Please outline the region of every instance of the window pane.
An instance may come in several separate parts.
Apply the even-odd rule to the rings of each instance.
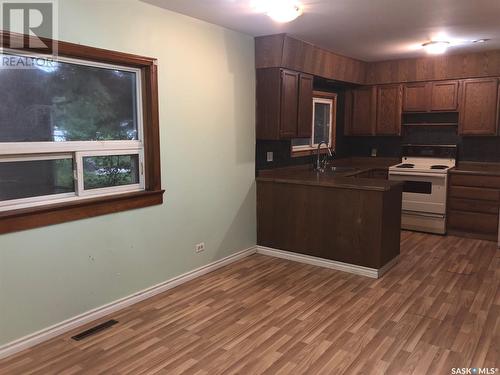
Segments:
[[[298,138],[296,139],[292,139],[292,146],[309,146],[310,144],[311,139],[309,138]]]
[[[314,106],[314,144],[318,144],[323,141],[329,143],[330,139],[330,117],[331,105],[324,103],[316,102]]]
[[[139,183],[139,156],[137,154],[133,155],[92,156],[83,158],[84,189],[92,189],[112,187]]]
[[[70,193],[75,191],[73,174],[73,159],[58,159],[56,160],[20,161],[10,162],[0,162],[0,201],[33,197],[65,193]]]
[[[87,66],[64,62],[46,62],[27,69],[17,69],[12,67],[12,63],[0,65],[0,87],[2,87],[2,99],[0,103],[0,142],[83,141],[110,140],[137,140],[138,136],[136,93],[136,75],[132,72]],[[30,58],[3,54],[0,58],[22,61]]]

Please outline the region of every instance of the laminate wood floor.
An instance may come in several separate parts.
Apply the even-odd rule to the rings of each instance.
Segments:
[[[401,262],[381,279],[377,280],[260,255],[252,256],[100,320],[117,319],[120,323],[106,331],[79,342],[70,339],[76,330],[0,362],[0,374],[220,374],[451,374],[451,369],[459,367],[500,367],[500,252],[492,242],[403,232]]]

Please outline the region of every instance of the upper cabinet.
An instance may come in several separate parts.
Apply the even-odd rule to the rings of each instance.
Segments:
[[[351,90],[346,92],[345,135],[359,136],[374,135],[376,116],[376,86],[366,86]]]
[[[310,138],[312,135],[313,104],[313,76],[305,74],[300,74],[299,79],[299,88],[298,109],[298,113],[297,136],[300,138]]]
[[[346,101],[345,134],[352,136],[365,136],[378,135],[385,136],[400,135],[401,131],[402,85],[366,86],[347,91],[346,96]]]
[[[437,125],[455,126],[458,118],[458,134],[462,136],[497,136],[500,117],[500,91],[498,78],[482,78],[456,81],[440,81],[405,84],[396,84],[359,87],[346,92],[345,125],[345,134],[352,136],[400,136],[402,132],[402,111],[407,116],[418,116],[419,121],[414,124],[406,122],[406,126]],[[444,115],[455,115],[453,122],[443,122],[441,118],[435,117]]]
[[[313,79],[311,75],[279,68],[257,69],[256,95],[257,109],[256,121],[257,119],[256,132],[257,139],[274,140],[309,137],[313,134],[311,124],[312,119]]]
[[[457,81],[439,81],[431,83],[430,102],[430,111],[439,112],[452,112],[458,110],[459,82]]]
[[[407,84],[404,85],[403,101],[403,112],[453,112],[458,110],[458,105],[459,81],[437,81],[435,82],[426,82]]]
[[[459,129],[459,134],[467,136],[493,136],[498,134],[498,112],[499,88],[498,79],[494,78],[486,78],[484,79],[469,79],[462,82],[460,102]]]
[[[360,86],[346,91],[345,98],[345,116],[344,133],[349,136],[401,136],[403,128],[427,125],[456,126],[458,121],[457,133],[461,136],[498,136],[500,103],[499,78],[478,78],[473,79],[396,84]],[[266,140],[284,140],[300,138],[308,138],[312,137],[313,99],[313,76],[295,71],[281,68],[257,68],[257,100],[256,129],[257,139]],[[442,116],[453,117],[451,121],[443,121]],[[419,121],[408,120],[413,116]],[[402,118],[406,119],[403,127]]]
[[[300,75],[299,73],[286,70],[282,70],[281,73],[281,90],[280,113],[281,113],[279,121],[279,138],[292,138],[297,135],[298,119],[298,109],[299,87],[299,79]]]
[[[429,84],[424,82],[424,83],[407,84],[404,86],[403,107],[403,111],[408,112],[425,112],[428,110]]]
[[[376,122],[376,135],[401,135],[402,89],[402,85],[395,84],[397,85],[386,85],[377,87],[377,99]]]

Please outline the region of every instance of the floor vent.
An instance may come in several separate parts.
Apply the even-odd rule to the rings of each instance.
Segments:
[[[110,320],[91,328],[76,335],[72,337],[73,340],[78,341],[82,340],[88,337],[96,334],[104,330],[109,328],[118,323],[118,321],[114,320]]]

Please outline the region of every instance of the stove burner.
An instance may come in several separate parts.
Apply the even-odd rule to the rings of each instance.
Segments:
[[[399,168],[403,168],[407,169],[414,168],[415,166],[414,164],[404,163],[405,164],[401,164],[396,167]]]
[[[431,166],[431,169],[436,170],[443,170],[449,168],[448,166],[444,165],[435,165]]]

